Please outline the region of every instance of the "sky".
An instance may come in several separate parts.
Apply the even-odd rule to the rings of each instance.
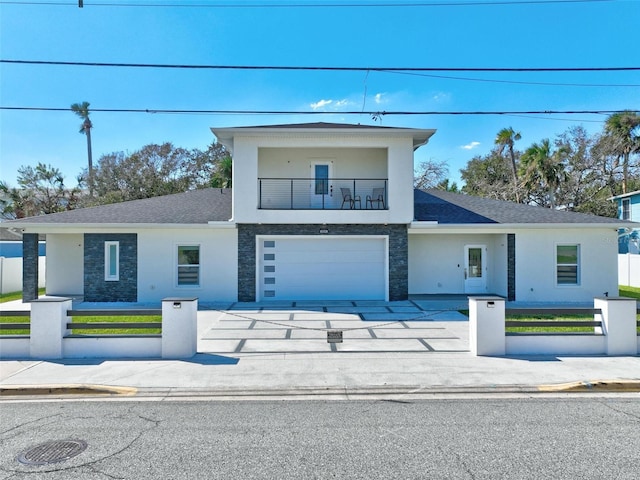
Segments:
[[[460,171],[472,157],[490,152],[498,130],[509,126],[523,135],[516,147],[521,149],[580,124],[593,134],[600,132],[607,114],[510,115],[389,114],[378,116],[359,112],[583,111],[640,110],[640,70],[587,72],[384,72],[365,69],[396,68],[515,68],[640,67],[640,0],[244,0],[85,0],[83,9],[74,0],[0,1],[0,60],[69,62],[246,66],[363,67],[355,71],[320,70],[186,69],[121,68],[0,63],[0,107],[69,108],[71,104],[86,101],[95,109],[286,111],[293,114],[185,114],[93,112],[91,116],[94,165],[102,154],[135,151],[150,143],[171,142],[178,147],[205,149],[215,139],[209,128],[313,122],[327,122],[437,129],[429,144],[416,151],[416,167],[423,161],[447,162],[450,178],[459,183]],[[17,187],[18,168],[43,163],[60,169],[70,187],[87,163],[86,138],[78,132],[82,120],[70,111],[0,110],[0,180]]]

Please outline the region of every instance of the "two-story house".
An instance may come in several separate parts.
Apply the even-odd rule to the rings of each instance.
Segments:
[[[616,201],[618,213],[618,218],[625,221],[640,222],[640,191],[636,191],[612,197],[611,200]],[[624,254],[629,253],[636,254],[640,254],[640,237],[638,228],[631,228],[627,227],[620,230],[619,235],[619,253]]]
[[[47,295],[75,295],[94,302],[116,301],[153,302],[172,296],[196,296],[202,301],[268,302],[306,300],[402,300],[414,295],[455,294],[497,294],[516,301],[587,301],[598,295],[617,293],[617,230],[624,221],[504,202],[433,190],[413,190],[414,152],[428,143],[435,130],[356,125],[314,123],[304,124],[211,129],[218,140],[230,150],[233,160],[233,189],[206,189],[19,220],[10,224],[24,233],[26,272],[33,272],[33,235],[47,234]],[[27,300],[37,295],[30,273],[25,277],[24,295]]]

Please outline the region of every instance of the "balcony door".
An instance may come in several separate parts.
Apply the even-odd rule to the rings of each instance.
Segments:
[[[332,177],[332,160],[313,160],[310,166],[311,173],[310,194],[310,204],[311,208],[327,208],[331,207],[333,194]]]

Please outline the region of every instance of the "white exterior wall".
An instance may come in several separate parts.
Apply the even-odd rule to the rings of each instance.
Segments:
[[[617,254],[617,232],[613,229],[548,229],[515,231],[516,237],[516,300],[521,301],[557,301],[561,302],[590,301],[595,297],[603,296],[606,291],[611,296],[618,295]],[[556,285],[556,248],[557,244],[580,244],[580,284],[576,286]]]
[[[0,294],[9,293],[22,291],[23,286],[22,283],[23,261],[22,257],[11,257],[13,258],[0,257]],[[40,289],[45,286],[46,266],[46,261],[44,256],[39,256],[39,278],[38,285]]]
[[[46,261],[46,295],[69,296],[82,295],[84,291],[84,234],[47,234],[46,241],[47,246]]]
[[[156,302],[168,297],[197,297],[200,302],[223,301],[237,301],[237,229],[216,229],[204,227],[200,229],[149,229],[138,232],[138,302]],[[200,287],[177,286],[177,245],[200,245]]]
[[[507,295],[507,253],[506,234],[442,234],[433,232],[410,234],[408,239],[409,277],[409,294],[455,294],[464,293],[465,245],[487,245],[487,293],[502,295]]]
[[[640,255],[627,253],[627,254],[618,254],[618,281],[619,285],[635,287],[640,287]]]
[[[234,162],[233,185],[234,207],[233,220],[238,223],[355,223],[410,223],[413,219],[413,190],[406,185],[413,185],[413,137],[396,137],[344,135],[332,136],[325,134],[294,134],[278,135],[272,133],[264,136],[238,135],[234,138],[233,157]],[[311,155],[318,154],[317,149],[329,149],[340,150],[348,148],[386,149],[388,170],[388,210],[352,211],[318,210],[258,210],[258,156],[261,148],[285,148],[310,149]],[[358,176],[367,177],[371,174],[365,167]],[[341,175],[334,170],[333,175]]]

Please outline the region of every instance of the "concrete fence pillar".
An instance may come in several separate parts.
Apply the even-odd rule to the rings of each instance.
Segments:
[[[194,356],[197,351],[197,318],[198,298],[165,298],[162,302],[162,358],[170,359],[189,358]]]
[[[636,317],[637,303],[635,299],[616,297],[594,298],[594,308],[602,310],[602,320],[604,333],[606,337],[607,349],[607,355],[636,355],[638,352],[638,345],[636,327]]]
[[[31,301],[30,336],[30,354],[31,358],[51,359],[57,359],[64,358],[63,345],[63,337],[70,333],[66,324],[72,320],[67,315],[67,311],[71,309],[72,305],[72,299],[61,297],[44,297]]]
[[[506,352],[505,331],[505,300],[501,297],[469,297],[469,330],[470,350],[473,355],[480,356],[504,356]]]

